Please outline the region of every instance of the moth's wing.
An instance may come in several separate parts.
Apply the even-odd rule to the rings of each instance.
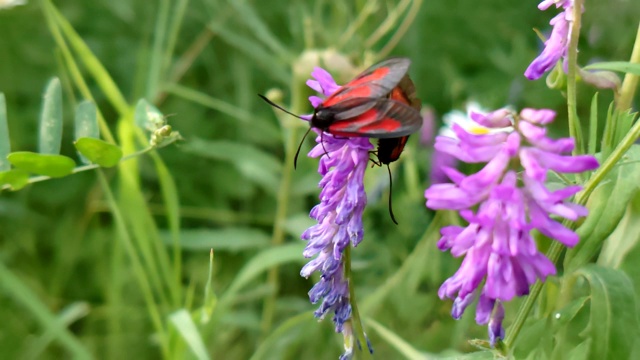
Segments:
[[[379,138],[394,138],[408,135],[418,130],[422,125],[422,117],[417,110],[403,103],[394,100],[383,98],[376,99],[368,98],[353,98],[342,102],[335,113],[334,122],[328,126],[327,131],[335,135],[368,137]]]
[[[326,99],[320,106],[324,108],[329,108],[351,98],[378,98],[387,96],[391,91],[403,78],[408,71],[411,61],[406,58],[391,58],[372,66],[364,71],[351,81],[340,88]]]

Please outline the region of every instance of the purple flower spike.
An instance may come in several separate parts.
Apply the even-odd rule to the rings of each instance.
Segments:
[[[558,217],[574,221],[587,215],[587,209],[566,200],[581,190],[581,186],[570,186],[553,191],[548,189],[545,184],[548,171],[563,172],[580,172],[597,168],[598,164],[593,156],[570,156],[574,143],[572,139],[549,139],[543,126],[553,121],[555,114],[551,110],[524,109],[519,115],[503,109],[485,115],[477,113],[471,114],[470,119],[483,127],[483,131],[473,131],[474,126],[455,127],[456,138],[439,136],[436,140],[436,149],[469,163],[484,162],[485,166],[476,173],[466,176],[452,168],[445,171],[453,183],[432,185],[425,192],[428,208],[457,210],[469,226],[448,226],[443,228],[438,246],[443,251],[450,250],[453,257],[465,256],[457,272],[443,283],[438,292],[440,297],[453,299],[452,317],[458,319],[469,305],[477,299],[476,320],[477,324],[488,324],[491,343],[495,344],[498,338],[505,338],[502,323],[504,316],[503,302],[528,294],[531,285],[537,280],[544,281],[548,276],[557,273],[554,264],[539,252],[531,233],[535,230],[568,246],[575,246],[579,240],[577,234],[553,218]],[[491,156],[483,158],[482,153],[490,152]]]
[[[318,318],[322,319],[332,311],[336,332],[341,332],[346,338],[352,338],[350,325],[351,311],[349,292],[350,285],[344,275],[343,252],[349,246],[357,246],[363,238],[362,216],[367,201],[363,181],[364,175],[369,159],[369,152],[373,147],[368,138],[337,138],[330,134],[314,129],[318,134],[317,145],[309,152],[308,157],[320,157],[318,172],[323,176],[318,186],[322,189],[319,196],[321,202],[311,210],[310,216],[318,222],[304,232],[300,238],[308,242],[302,255],[308,258],[315,257],[301,269],[301,276],[307,278],[317,271],[321,273],[320,281],[308,292],[311,303],[322,302],[314,314]],[[316,79],[307,81],[307,85],[325,96],[329,96],[339,88],[329,73],[320,68],[315,68],[311,75]],[[321,97],[313,96],[309,98],[314,108],[322,102]],[[351,359],[353,352],[353,347],[347,349],[340,359]]]
[[[568,48],[569,40],[571,36],[571,28],[573,21],[573,14],[574,0],[544,0],[538,6],[540,10],[547,10],[551,5],[555,4],[557,8],[563,8],[563,12],[555,16],[550,22],[553,28],[550,37],[545,42],[545,47],[539,56],[529,65],[524,74],[530,80],[534,80],[538,79],[546,72],[552,69],[560,59],[564,58],[566,60]]]

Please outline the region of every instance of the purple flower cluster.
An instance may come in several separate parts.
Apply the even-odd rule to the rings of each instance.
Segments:
[[[501,109],[488,114],[471,113],[471,119],[480,126],[501,131],[474,134],[455,123],[452,128],[456,137],[438,136],[435,148],[468,163],[487,163],[478,173],[466,176],[453,168],[442,169],[453,183],[434,184],[426,190],[427,208],[457,210],[469,226],[449,226],[442,229],[438,247],[464,259],[458,271],[442,285],[439,291],[439,297],[455,299],[451,315],[458,320],[468,305],[478,299],[475,321],[479,324],[489,324],[489,335],[492,343],[505,336],[502,324],[504,312],[501,302],[508,301],[514,297],[528,294],[530,286],[538,279],[542,280],[556,272],[554,265],[538,250],[532,234],[533,229],[572,248],[578,241],[579,236],[552,217],[574,220],[587,215],[587,209],[566,200],[580,190],[581,186],[570,186],[557,190],[549,190],[545,184],[548,170],[560,173],[574,173],[595,169],[599,164],[593,156],[567,156],[574,148],[574,140],[570,138],[548,139],[544,126],[554,120],[556,114],[551,110],[524,109],[518,115],[506,109]]]
[[[308,292],[312,303],[323,302],[314,315],[321,319],[332,310],[334,314],[333,320],[336,332],[343,332],[345,323],[351,316],[351,308],[349,300],[349,285],[344,277],[343,252],[350,245],[357,246],[363,238],[362,216],[366,202],[363,179],[369,159],[369,152],[373,147],[368,138],[337,138],[327,133],[319,133],[317,140],[318,144],[309,153],[309,157],[320,157],[318,172],[323,176],[319,186],[322,190],[320,194],[320,203],[312,209],[310,216],[319,222],[302,233],[302,239],[308,242],[303,254],[307,258],[317,256],[302,268],[301,275],[307,279],[314,271],[321,271],[320,281]],[[315,90],[327,96],[339,88],[331,76],[324,69],[316,68],[311,75],[317,80],[310,80],[306,83]],[[317,107],[323,100],[313,95],[310,99],[313,106]]]
[[[553,27],[550,37],[545,42],[545,48],[537,58],[529,65],[524,74],[529,80],[534,80],[538,79],[546,72],[552,69],[562,57],[566,60],[573,19],[574,0],[544,0],[537,6],[541,10],[545,10],[555,4],[556,8],[562,8],[563,11],[554,17],[550,22]]]

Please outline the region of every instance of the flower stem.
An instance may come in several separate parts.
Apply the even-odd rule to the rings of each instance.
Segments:
[[[571,24],[571,35],[569,41],[567,60],[568,65],[567,82],[567,97],[568,117],[570,136],[576,140],[576,145],[573,154],[584,153],[584,145],[583,145],[580,121],[577,114],[576,96],[577,92],[577,54],[578,41],[580,31],[583,0],[575,0],[573,7],[573,20]],[[582,182],[581,176],[577,174],[577,181]]]
[[[292,174],[294,170],[294,159],[296,151],[297,130],[298,126],[295,125],[291,126],[284,126],[286,135],[284,167],[277,197],[277,202],[271,243],[274,247],[282,244],[284,240],[284,226],[287,215]],[[275,307],[278,294],[279,283],[278,274],[278,267],[274,266],[269,271],[267,277],[267,283],[273,291],[265,300],[263,308],[261,327],[262,335],[267,336],[270,332],[275,312]],[[292,113],[302,113],[305,105],[304,88],[304,79],[294,76],[291,95],[292,109]]]
[[[605,177],[618,163],[618,162],[627,151],[635,142],[640,136],[640,121],[637,121],[627,134],[618,145],[611,154],[591,177],[585,184],[583,190],[576,195],[576,204],[584,205],[590,195]]]
[[[357,346],[360,355],[357,359],[368,359],[372,358],[368,350],[368,342],[366,337],[357,305],[354,282],[352,278],[351,265],[351,246],[347,246],[344,253],[344,276],[349,288],[349,297],[352,313],[352,320],[354,335],[361,346]],[[367,348],[367,350],[363,349]]]
[[[617,109],[621,111],[625,111],[631,107],[631,103],[638,85],[639,76],[631,73],[627,73],[624,78],[621,88],[620,94],[617,103]],[[640,63],[640,24],[639,22],[636,38],[630,59],[630,63]]]

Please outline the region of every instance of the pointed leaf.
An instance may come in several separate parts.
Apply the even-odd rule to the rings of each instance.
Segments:
[[[565,267],[567,271],[579,268],[595,256],[601,248],[605,239],[612,233],[624,215],[627,205],[640,185],[637,180],[640,176],[640,146],[634,145],[629,150],[614,170],[610,172],[602,183],[591,195],[586,205],[589,210],[589,215],[577,230],[581,241],[573,248],[568,250],[565,259]]]
[[[617,62],[603,62],[591,64],[582,68],[585,70],[604,70],[617,71],[622,72],[629,73],[640,76],[640,64],[636,63],[616,61]]]
[[[170,321],[175,327],[180,335],[185,341],[190,349],[197,359],[202,360],[210,359],[200,333],[189,313],[186,309],[181,309],[169,315]]]
[[[271,154],[263,150],[249,144],[224,140],[210,141],[199,139],[195,139],[183,145],[182,149],[187,152],[208,158],[227,161],[237,168],[239,172],[243,174],[245,178],[268,190],[272,194],[276,193],[280,180],[280,174],[282,166],[279,160]]]
[[[638,243],[640,240],[640,192],[636,192],[629,204],[623,217],[613,232],[608,237],[605,241],[602,249],[599,254],[597,263],[602,266],[614,268],[619,268],[628,255],[634,252],[634,248],[638,248]],[[632,264],[636,264],[634,259]]]
[[[42,154],[30,152],[16,152],[9,154],[8,159],[14,167],[30,173],[54,177],[63,177],[72,173],[76,163],[71,158],[61,155]]]
[[[291,243],[293,244],[284,245],[267,249],[259,253],[249,261],[235,277],[233,282],[225,292],[220,302],[221,303],[231,300],[240,289],[256,277],[272,267],[281,265],[288,262],[304,263],[309,260],[302,256],[302,252],[305,246],[303,243]]]
[[[19,190],[28,184],[29,178],[28,173],[22,170],[18,169],[14,169],[12,170],[0,172],[0,186],[8,184],[12,190]]]
[[[640,336],[638,320],[638,315],[633,284],[626,274],[622,271],[593,265],[589,265],[575,272],[574,277],[584,277],[590,285],[591,292],[591,306],[589,324],[584,333],[591,339],[590,358],[597,359],[628,359],[635,343]]]
[[[6,102],[4,94],[0,92],[0,171],[5,171],[10,169],[10,164],[6,158],[10,151],[10,142],[8,125],[6,109]]]
[[[74,144],[77,150],[90,161],[103,167],[111,167],[117,165],[122,157],[123,154],[121,149],[117,146],[99,139],[93,138],[85,137],[77,140]]]
[[[53,78],[49,83],[45,91],[42,111],[40,119],[39,140],[39,152],[42,154],[59,154],[61,145],[63,124],[62,113],[62,95],[60,82],[58,78]]]

